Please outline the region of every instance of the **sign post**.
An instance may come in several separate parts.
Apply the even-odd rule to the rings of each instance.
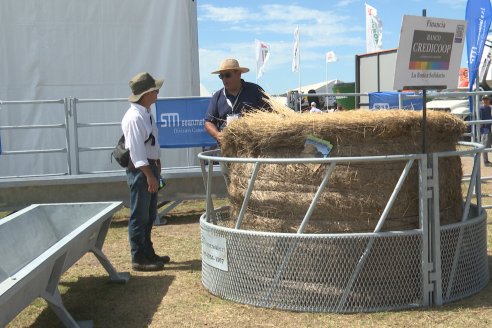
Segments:
[[[466,21],[462,20],[453,20],[437,18],[405,15],[403,19],[395,71],[394,90],[400,90],[409,89],[422,90],[423,100],[422,139],[422,153],[427,154],[420,162],[420,197],[425,200],[420,203],[419,217],[422,230],[422,248],[423,300],[424,305],[429,305],[432,301],[438,305],[442,304],[442,291],[440,237],[439,180],[437,163],[438,159],[437,154],[428,154],[426,132],[426,90],[435,89],[456,88],[458,83],[459,70],[465,35]]]

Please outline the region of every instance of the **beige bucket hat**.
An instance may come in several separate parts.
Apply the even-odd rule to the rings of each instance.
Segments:
[[[163,79],[159,80],[155,80],[150,74],[146,72],[142,72],[134,76],[129,82],[130,87],[132,91],[132,95],[129,96],[128,99],[131,102],[138,102],[143,95],[147,93],[155,90],[159,90],[162,86],[164,81]]]
[[[240,67],[239,62],[235,59],[233,59],[229,58],[231,59],[226,59],[221,62],[218,70],[212,72],[212,74],[219,74],[224,71],[231,70],[238,70],[242,72],[243,73],[249,72],[249,68],[244,67]]]

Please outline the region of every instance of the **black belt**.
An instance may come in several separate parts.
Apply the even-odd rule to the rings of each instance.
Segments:
[[[157,167],[158,162],[157,164],[158,160],[156,159],[147,159],[150,166],[151,165],[156,165]]]

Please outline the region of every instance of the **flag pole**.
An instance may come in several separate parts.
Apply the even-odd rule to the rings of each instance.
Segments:
[[[258,84],[258,60],[259,56],[258,45],[258,41],[259,40],[255,39],[255,53],[256,65],[255,74],[256,78],[255,83]]]
[[[325,63],[326,71],[325,77],[326,81],[325,92],[328,93],[328,62],[325,53]],[[325,99],[326,110],[328,110],[328,97],[326,94]]]
[[[301,70],[300,66],[301,61],[301,57],[300,52],[301,54],[300,39],[300,33],[299,26],[297,26],[298,32],[298,56],[299,60],[298,65],[298,79],[299,91],[299,95],[301,95]],[[302,113],[302,95],[299,99],[299,112]]]

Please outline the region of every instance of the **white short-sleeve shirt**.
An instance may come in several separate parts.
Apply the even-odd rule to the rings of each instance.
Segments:
[[[124,136],[125,136],[125,148],[130,149],[130,157],[133,163],[136,168],[143,166],[149,165],[148,159],[160,159],[160,147],[158,141],[158,131],[155,119],[150,110],[136,103],[131,103],[130,107],[125,114],[121,123]],[[150,139],[146,144],[145,142],[149,137],[151,132],[155,139],[155,144],[153,145]]]

